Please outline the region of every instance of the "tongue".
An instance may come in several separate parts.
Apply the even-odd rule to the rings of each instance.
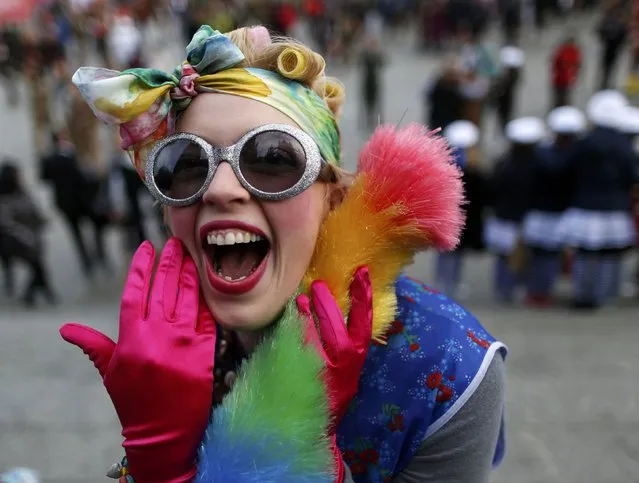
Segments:
[[[259,255],[256,250],[250,248],[246,245],[242,246],[227,247],[220,255],[218,263],[219,270],[223,276],[236,280],[249,275],[253,269],[257,267],[261,260]]]

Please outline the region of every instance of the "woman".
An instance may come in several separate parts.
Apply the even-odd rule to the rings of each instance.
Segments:
[[[122,301],[118,344],[91,329],[70,323],[61,329],[63,338],[85,350],[98,369],[122,423],[126,463],[115,467],[112,476],[143,482],[214,481],[487,481],[492,464],[502,457],[503,344],[496,342],[466,310],[398,272],[410,261],[417,246],[453,247],[461,226],[459,173],[449,160],[446,143],[417,125],[398,132],[389,126],[378,131],[363,153],[356,179],[339,169],[339,135],[336,119],[344,99],[340,85],[324,77],[324,59],[304,46],[287,41],[272,42],[265,28],[242,29],[223,35],[203,25],[187,48],[187,61],[171,75],[156,70],[123,72],[80,68],[73,79],[100,118],[121,124],[121,134],[153,196],[165,206],[166,222],[173,235],[163,252],[150,294],[154,249],[145,241],[134,257]],[[341,314],[348,313],[348,330]]]

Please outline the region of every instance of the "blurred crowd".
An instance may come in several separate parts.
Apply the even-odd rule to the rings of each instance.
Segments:
[[[475,144],[461,147],[468,197],[468,223],[461,250],[486,248],[485,233],[499,197],[499,182],[493,182],[482,159],[483,119],[493,111],[505,136],[517,108],[516,102],[526,64],[522,46],[528,36],[541,34],[550,18],[561,18],[594,8],[600,17],[596,33],[601,43],[601,89],[609,89],[624,46],[635,43],[634,13],[630,1],[558,0],[63,0],[41,1],[27,24],[0,26],[0,77],[9,106],[29,105],[33,129],[33,144],[41,181],[52,188],[57,208],[68,229],[86,278],[94,277],[98,269],[110,273],[114,265],[105,248],[105,233],[111,226],[120,230],[128,253],[149,236],[149,217],[157,235],[165,235],[161,212],[146,199],[144,186],[119,146],[119,136],[114,132],[105,142],[100,124],[68,79],[79,65],[98,65],[119,70],[150,65],[143,45],[152,28],[170,25],[177,44],[183,46],[203,22],[221,31],[256,23],[266,24],[275,34],[298,37],[304,28],[316,48],[333,61],[358,67],[361,80],[360,98],[362,128],[368,130],[384,119],[382,95],[383,70],[388,58],[383,46],[388,39],[410,30],[418,32],[416,49],[441,51],[442,67],[437,79],[430,79],[424,91],[424,123],[444,129],[461,120],[471,123],[479,132]],[[26,305],[33,306],[40,292],[51,304],[56,302],[55,288],[49,283],[43,246],[47,223],[25,187],[17,160],[5,159],[0,168],[0,259],[7,293],[15,293],[14,264],[26,264],[31,270],[31,280],[19,296]],[[547,110],[571,104],[573,91],[580,80],[582,54],[575,33],[567,32],[564,40],[551,51],[548,73],[554,101]],[[508,253],[498,253],[506,266],[520,244],[521,225],[534,206],[530,195],[511,224],[516,241]],[[454,296],[459,294],[460,264],[443,264],[437,282]],[[552,296],[553,283],[547,281],[545,291],[535,289],[527,299],[543,306]],[[501,48],[496,51],[484,42],[485,32],[493,25],[501,30]],[[501,301],[513,299],[499,287],[516,285],[500,267],[496,291]],[[575,247],[566,241],[559,251],[562,261]],[[621,185],[609,188],[627,190],[629,204],[623,208],[630,214],[630,187]],[[519,282],[524,275],[519,268],[512,274]],[[586,305],[599,305],[600,298],[588,300]],[[616,260],[630,247],[623,246]],[[518,176],[528,179],[520,169]]]
[[[572,106],[574,91],[581,80],[583,57],[575,32],[568,32],[549,54],[547,77],[552,91],[547,120],[529,116],[514,118],[526,64],[525,52],[520,48],[520,25],[506,25],[501,48],[496,52],[484,42],[482,23],[462,25],[454,38],[459,47],[444,59],[440,75],[425,89],[426,124],[442,129],[451,144],[457,148],[457,161],[463,172],[468,200],[466,228],[458,251],[438,256],[435,280],[439,289],[454,297],[467,297],[468,288],[461,283],[464,254],[470,251],[488,251],[495,256],[493,285],[496,301],[509,304],[521,300],[533,307],[545,307],[553,304],[557,280],[562,275],[571,275],[573,308],[594,309],[618,299],[626,285],[636,296],[639,272],[632,280],[624,278],[624,258],[636,244],[639,163],[635,143],[639,130],[639,111],[622,92],[614,89],[613,80],[622,50],[632,39],[634,11],[630,2],[617,1],[604,3],[595,33],[601,44],[598,85],[585,114]],[[494,116],[508,147],[497,160],[482,160],[483,122],[490,114]],[[627,94],[632,98],[635,60],[633,55]],[[533,21],[529,29],[544,28]]]

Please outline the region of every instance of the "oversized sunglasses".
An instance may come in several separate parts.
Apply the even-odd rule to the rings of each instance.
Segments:
[[[150,192],[159,203],[171,206],[186,206],[199,202],[208,188],[221,162],[228,162],[242,186],[252,195],[263,200],[278,201],[293,197],[310,187],[319,177],[324,162],[317,145],[308,134],[292,126],[279,124],[267,124],[246,132],[234,145],[222,148],[213,146],[198,136],[188,133],[178,133],[160,140],[152,149],[148,156],[146,166],[146,183]]]

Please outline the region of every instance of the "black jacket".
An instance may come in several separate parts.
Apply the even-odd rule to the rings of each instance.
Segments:
[[[595,211],[629,211],[631,207],[631,190],[637,179],[637,157],[628,138],[612,129],[597,127],[590,132],[584,139],[578,141],[567,161],[567,176],[569,195],[569,207]]]

